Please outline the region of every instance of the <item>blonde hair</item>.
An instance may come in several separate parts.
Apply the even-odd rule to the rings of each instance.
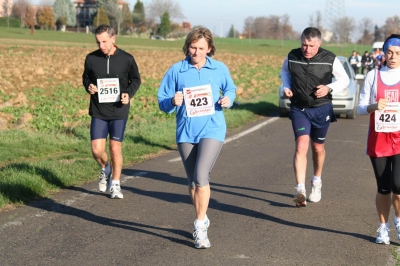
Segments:
[[[209,29],[202,27],[201,27],[193,29],[186,37],[185,43],[182,49],[183,53],[187,56],[189,53],[189,47],[192,42],[200,39],[203,38],[207,41],[209,48],[211,48],[210,52],[206,54],[211,57],[215,54],[216,50],[215,46],[214,45],[212,34]]]

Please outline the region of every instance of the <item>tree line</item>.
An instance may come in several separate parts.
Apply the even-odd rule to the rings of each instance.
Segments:
[[[184,19],[179,3],[172,0],[153,0],[145,7],[142,1],[137,0],[131,12],[127,4],[118,4],[118,0],[96,0],[96,6],[89,15],[94,28],[101,24],[108,24],[116,28],[118,34],[140,35],[145,32],[163,36],[180,37],[188,33],[177,23],[172,23],[174,19]],[[319,28],[328,42],[333,42],[341,44],[352,43],[369,44],[375,41],[381,41],[391,34],[400,32],[400,16],[387,17],[385,24],[381,26],[375,25],[370,17],[366,17],[356,23],[355,19],[347,16],[336,18],[329,22],[324,24],[321,12],[309,15],[308,25]],[[35,28],[46,29],[59,29],[64,26],[79,27],[79,16],[77,17],[76,10],[71,0],[55,0],[53,6],[43,2],[37,8],[37,13],[29,0],[15,0],[10,13],[10,0],[4,0],[3,5],[3,16],[8,22],[9,17],[21,20],[21,27],[29,27],[33,32]],[[226,37],[235,38],[248,38],[286,40],[297,40],[300,34],[294,30],[288,13],[280,16],[274,15],[255,17],[250,16],[245,19],[242,31],[236,30],[232,24]]]
[[[127,3],[121,4],[116,0],[96,0],[95,8],[91,8],[91,13],[89,14],[91,21],[91,30],[101,24],[107,24],[113,26],[116,30],[117,34],[136,34],[140,36],[143,33],[149,31],[153,34],[158,34],[166,37],[170,34],[177,34],[182,27],[178,24],[171,22],[172,19],[178,19],[183,17],[180,5],[172,0],[152,0],[147,7],[146,13],[143,2],[137,0],[131,12]],[[34,6],[30,0],[15,0],[10,8],[12,0],[5,0],[2,5],[3,9],[2,15],[5,20],[8,28],[11,19],[18,19],[20,22],[20,27],[25,27],[30,28],[33,34],[35,29],[52,30],[58,30],[64,27],[79,27],[79,11],[77,17],[77,11],[81,8],[79,5],[75,8],[73,3],[69,0],[55,0],[53,4],[49,4],[44,0],[39,6]]]
[[[315,17],[313,13],[309,17],[308,26],[317,27],[321,31],[328,42],[333,42],[343,44],[349,43],[370,44],[376,41],[382,41],[388,36],[393,33],[400,33],[400,17],[396,15],[392,17],[387,17],[385,24],[380,27],[374,24],[372,19],[368,17],[362,18],[357,24],[354,18],[346,16],[333,19],[330,24],[324,26],[322,13],[317,10]],[[299,38],[300,33],[294,31],[288,13],[281,16],[274,15],[257,17],[247,17],[244,22],[244,27],[241,34],[236,31],[232,25],[227,37],[233,37],[240,36],[246,38],[256,38],[282,40],[295,40]]]

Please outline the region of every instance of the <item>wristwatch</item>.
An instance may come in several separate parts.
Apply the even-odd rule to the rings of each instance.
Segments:
[[[333,90],[332,88],[329,88],[329,93],[332,94]]]

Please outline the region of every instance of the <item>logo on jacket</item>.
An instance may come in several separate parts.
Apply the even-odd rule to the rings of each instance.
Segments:
[[[326,121],[329,121],[330,120],[330,116],[329,115],[326,117]]]

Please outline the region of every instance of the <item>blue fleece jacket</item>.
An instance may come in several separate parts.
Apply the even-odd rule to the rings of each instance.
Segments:
[[[165,75],[160,85],[158,92],[158,96],[159,108],[166,113],[171,113],[176,111],[176,142],[180,143],[184,142],[197,143],[203,138],[209,138],[218,140],[224,143],[226,132],[226,123],[221,105],[217,103],[221,95],[229,97],[231,103],[231,107],[236,97],[236,87],[230,75],[229,70],[226,65],[207,56],[207,63],[199,70],[190,63],[190,58],[188,57],[181,61],[172,65]],[[181,107],[172,105],[172,99],[177,91],[183,91],[184,88],[211,84],[213,98],[214,100],[215,114],[197,117],[188,117],[186,113],[186,107],[184,101]]]

